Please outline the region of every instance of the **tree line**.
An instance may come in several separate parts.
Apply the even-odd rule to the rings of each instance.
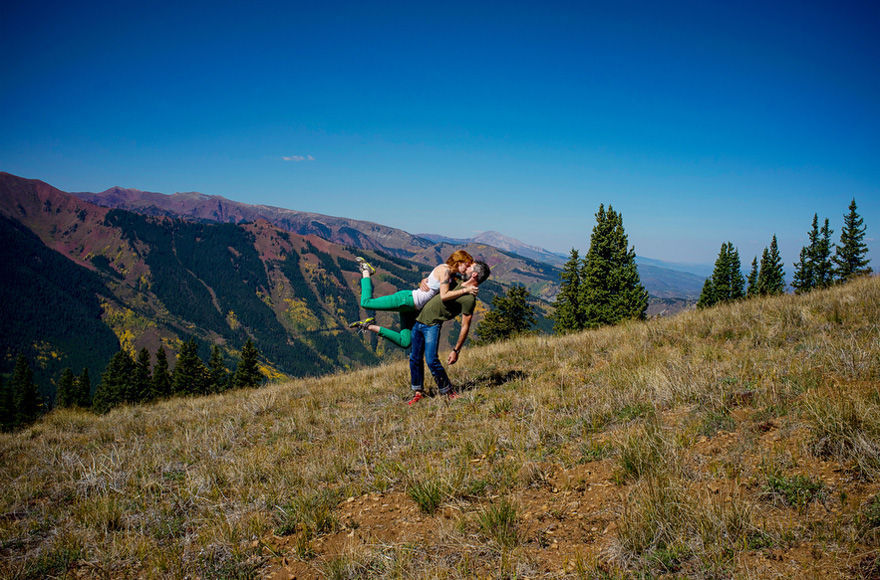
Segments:
[[[105,413],[118,405],[142,403],[175,396],[191,396],[217,393],[232,389],[254,387],[263,383],[264,377],[259,368],[259,352],[250,339],[245,342],[238,362],[234,371],[227,368],[220,348],[214,344],[207,364],[198,357],[196,339],[191,339],[182,345],[173,370],[169,370],[168,357],[161,345],[155,353],[155,363],[151,364],[151,356],[146,347],[140,350],[136,360],[125,348],[114,354],[103,373],[93,395],[91,393],[91,381],[87,368],[77,377],[69,367],[63,370],[58,381],[54,407],[61,408],[77,407],[90,409],[97,413]],[[32,368],[25,355],[19,355],[10,379],[4,382],[0,376],[0,428],[6,432],[24,427],[52,408],[52,402],[41,397],[34,381]]]
[[[808,243],[801,249],[798,260],[795,264],[791,286],[797,294],[847,281],[857,276],[872,273],[867,256],[868,248],[865,242],[866,228],[853,199],[844,218],[839,244],[832,244],[831,239],[833,232],[826,217],[820,229],[818,214],[814,214],[811,228],[808,233]],[[782,294],[786,291],[785,274],[782,260],[779,253],[776,236],[772,235],[770,247],[765,247],[759,263],[756,256],[752,262],[750,271],[746,279],[742,275],[739,253],[731,242],[722,243],[712,274],[705,282],[697,305],[698,309],[747,297]]]

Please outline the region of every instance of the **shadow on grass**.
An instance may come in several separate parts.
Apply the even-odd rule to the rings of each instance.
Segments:
[[[524,371],[518,370],[503,372],[493,372],[487,375],[477,377],[461,384],[455,389],[460,392],[464,392],[478,388],[496,388],[506,383],[513,381],[521,380],[525,379],[527,375]]]

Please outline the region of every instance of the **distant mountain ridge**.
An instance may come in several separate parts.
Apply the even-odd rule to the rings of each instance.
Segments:
[[[435,234],[414,234],[371,222],[299,211],[263,205],[253,205],[232,201],[222,197],[197,193],[176,193],[171,195],[114,187],[100,193],[74,193],[80,198],[99,205],[124,209],[148,215],[163,216],[232,223],[264,219],[285,230],[301,235],[314,235],[341,245],[382,251],[430,266],[443,261],[454,248],[461,247],[489,263],[493,270],[493,279],[504,284],[523,284],[533,295],[552,303],[558,291],[560,267],[568,257],[515,239],[494,231],[483,232],[471,238],[461,239]],[[698,297],[704,279],[673,264],[649,259],[637,259],[642,283],[656,299],[680,301],[673,311],[686,307]],[[660,308],[651,311],[669,310],[666,303]]]
[[[416,234],[420,237],[436,242],[442,242],[460,245],[465,245],[471,243],[479,243],[489,245],[534,260],[547,263],[557,267],[562,266],[568,257],[536,246],[530,245],[495,231],[487,231],[465,239],[447,237],[437,234]]]
[[[81,192],[72,194],[83,200],[102,206],[123,209],[146,215],[225,223],[240,223],[264,220],[283,230],[300,235],[313,235],[340,245],[360,250],[378,251],[423,264],[427,269],[443,261],[461,244],[442,241],[436,242],[401,230],[366,221],[298,211],[270,206],[245,204],[220,197],[198,193],[177,193],[170,195],[116,187],[98,193]],[[506,251],[477,240],[469,240],[462,247],[478,258],[487,262],[492,269],[492,280],[506,285],[522,284],[535,296],[545,301],[553,301],[558,290],[558,268],[546,262]]]
[[[431,241],[414,236],[401,230],[366,221],[292,210],[272,206],[247,204],[234,201],[218,196],[192,192],[186,193],[165,194],[115,187],[99,193],[75,192],[71,194],[97,205],[132,211],[146,215],[176,217],[230,223],[252,222],[263,219],[287,231],[301,235],[315,235],[335,243],[349,245],[359,248],[381,250],[396,256],[411,258],[434,245]]]

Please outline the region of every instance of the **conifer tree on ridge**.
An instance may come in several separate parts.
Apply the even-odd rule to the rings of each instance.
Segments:
[[[712,276],[705,281],[697,306],[699,308],[704,308],[715,304],[739,299],[745,296],[745,280],[742,275],[740,258],[738,252],[731,242],[722,243],[714,268]]]
[[[554,331],[559,334],[583,329],[578,299],[579,294],[581,262],[579,256],[579,252],[572,247],[569,259],[564,266],[560,276],[561,281],[560,290],[555,303],[554,322]]]
[[[20,427],[33,421],[38,417],[41,403],[36,384],[33,380],[33,371],[25,355],[18,355],[11,379],[11,388],[13,397],[14,413],[14,427]]]
[[[873,270],[867,265],[870,261],[867,257],[868,248],[864,241],[866,230],[863,219],[857,212],[857,207],[854,197],[849,207],[849,213],[844,216],[844,224],[841,230],[840,242],[837,246],[833,260],[835,267],[835,277],[841,281],[847,281],[853,277],[863,274],[870,274]]]
[[[772,236],[770,247],[763,250],[757,282],[757,293],[762,296],[782,294],[785,290],[784,271],[781,257],[779,253],[776,235]]]
[[[241,356],[234,377],[233,382],[237,388],[244,388],[257,386],[263,382],[264,378],[259,369],[259,353],[250,338],[245,343],[241,351]]]
[[[645,319],[648,305],[648,293],[640,282],[634,248],[628,248],[628,240],[623,227],[622,215],[614,211],[610,205],[605,212],[604,205],[600,205],[591,237],[590,245],[581,270],[578,302],[584,326],[590,328],[617,323],[625,319]]]

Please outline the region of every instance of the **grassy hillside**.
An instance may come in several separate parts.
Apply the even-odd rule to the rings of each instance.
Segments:
[[[880,569],[880,277],[808,295],[764,299],[563,337],[534,337],[465,351],[450,373],[465,395],[456,401],[428,399],[411,409],[404,404],[409,373],[403,363],[269,386],[259,390],[118,409],[101,418],[75,411],[54,412],[22,433],[0,436],[0,576],[177,577],[577,577],[875,577]]]

